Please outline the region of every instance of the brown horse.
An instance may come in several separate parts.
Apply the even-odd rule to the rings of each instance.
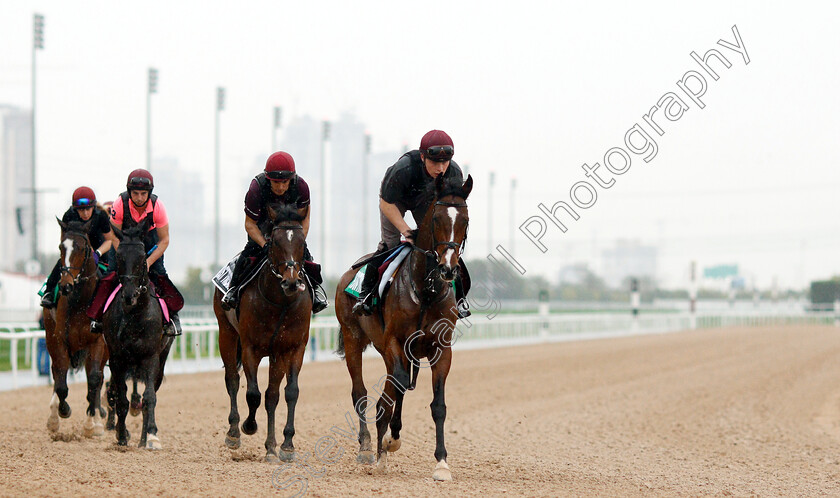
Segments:
[[[369,316],[355,316],[351,310],[355,300],[343,292],[356,273],[354,269],[345,273],[339,281],[335,300],[340,329],[338,354],[344,354],[352,382],[352,400],[360,421],[358,462],[373,463],[368,423],[367,404],[368,398],[362,375],[362,352],[371,343],[384,359],[387,374],[376,409],[377,447],[377,460],[380,473],[386,471],[386,453],[396,451],[400,446],[401,414],[403,397],[407,389],[414,389],[421,358],[428,358],[432,376],[433,400],[430,406],[436,429],[436,466],[432,477],[436,480],[451,480],[452,476],[446,461],[447,454],[444,444],[444,423],[446,415],[445,384],[452,360],[451,345],[457,314],[455,296],[451,286],[456,276],[459,258],[469,222],[466,200],[472,188],[472,178],[468,177],[465,183],[446,184],[441,175],[435,182],[435,201],[427,211],[418,228],[415,246],[395,275],[388,295],[379,312]],[[385,434],[390,424],[390,435]]]
[[[79,368],[84,360],[88,385],[88,399],[87,418],[83,427],[85,437],[102,436],[104,432],[100,392],[103,382],[103,369],[110,355],[102,335],[90,333],[90,320],[86,314],[87,307],[95,291],[98,280],[97,266],[93,256],[94,250],[87,235],[92,221],[86,223],[76,222],[65,223],[58,219],[62,232],[59,248],[61,276],[58,284],[59,296],[55,309],[43,309],[46,335],[46,346],[52,362],[51,367],[54,384],[54,392],[50,404],[50,415],[46,424],[49,431],[56,432],[59,428],[59,417],[68,418],[72,411],[66,400],[68,394],[67,370]]]
[[[290,206],[270,206],[268,210],[272,225],[270,232],[265,234],[268,260],[248,287],[243,289],[238,310],[224,311],[221,306],[221,293],[217,288],[214,298],[214,309],[219,325],[219,349],[225,368],[225,381],[231,405],[228,421],[230,425],[225,442],[230,449],[240,447],[239,415],[237,405],[240,375],[239,368],[243,367],[247,382],[246,397],[250,413],[242,425],[242,432],[252,436],[258,428],[255,417],[261,398],[257,380],[257,370],[263,357],[269,356],[269,380],[265,395],[268,431],[265,443],[265,462],[291,461],[294,457],[294,415],[299,392],[298,378],[308,340],[312,301],[301,273],[304,251],[303,216]],[[275,410],[279,400],[279,387],[286,375],[285,399],[287,404],[287,421],[283,432],[284,440],[277,457],[275,433]]]

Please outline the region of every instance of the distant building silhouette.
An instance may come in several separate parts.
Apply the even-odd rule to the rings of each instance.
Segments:
[[[0,270],[12,270],[17,262],[30,259],[32,234],[31,192],[25,192],[31,188],[31,111],[7,105],[0,105]]]
[[[615,247],[602,251],[603,271],[603,276],[607,284],[612,287],[619,287],[626,277],[633,277],[640,278],[648,277],[655,280],[657,275],[657,265],[658,251],[656,247],[641,245],[638,240],[620,240],[616,241]]]

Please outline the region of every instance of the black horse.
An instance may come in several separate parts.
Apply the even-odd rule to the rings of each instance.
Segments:
[[[156,401],[156,393],[162,382],[165,363],[173,340],[172,336],[163,336],[163,321],[162,308],[151,292],[145,250],[142,238],[148,229],[149,220],[147,219],[135,227],[122,231],[114,227],[115,235],[120,241],[116,254],[118,276],[121,286],[118,295],[102,317],[105,339],[111,354],[110,365],[112,376],[108,394],[110,404],[115,404],[117,413],[116,437],[119,445],[127,445],[129,437],[125,422],[129,406],[127,395],[126,378],[133,378],[146,384],[143,396],[143,429],[138,447],[150,449],[161,449],[154,416]]]

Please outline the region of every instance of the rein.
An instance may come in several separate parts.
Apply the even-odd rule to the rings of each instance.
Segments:
[[[93,249],[88,240],[87,237],[82,234],[75,232],[67,232],[70,233],[76,233],[84,236],[85,248],[85,256],[81,266],[77,267],[73,266],[66,266],[60,265],[60,275],[69,274],[72,276],[71,270],[78,270],[79,273],[73,278],[72,286],[74,286],[96,277],[96,272],[95,274],[82,277],[82,272],[84,271]]]
[[[280,261],[279,264],[281,268],[278,270],[271,258],[269,256],[269,268],[274,277],[278,279],[283,279],[283,272],[291,268],[296,268],[300,271],[302,271],[302,263],[294,260]],[[292,230],[303,230],[302,225],[278,225],[273,228],[270,236],[266,243],[267,247],[266,253],[273,243],[274,232],[279,229]]]

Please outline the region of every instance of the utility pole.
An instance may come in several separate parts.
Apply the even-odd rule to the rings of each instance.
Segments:
[[[158,71],[154,68],[148,68],[148,75],[147,98],[147,125],[146,129],[147,133],[146,140],[147,144],[146,151],[146,169],[151,172],[151,95],[157,93],[158,79]]]
[[[364,140],[364,149],[362,175],[362,206],[363,210],[362,217],[362,225],[363,229],[362,242],[362,254],[365,254],[369,238],[368,213],[369,201],[368,193],[369,175],[369,165],[371,150],[371,136],[369,133],[365,133]]]
[[[327,158],[329,146],[331,125],[329,121],[324,120],[322,124],[321,156],[320,173],[321,180],[320,185],[320,206],[321,210],[320,217],[320,223],[321,227],[320,234],[320,258],[327,264],[327,248],[326,240],[327,232],[326,228],[327,220],[327,209],[326,205],[327,197]]]
[[[220,159],[219,155],[220,133],[220,113],[225,109],[225,89],[222,87],[217,87],[217,103],[215,117],[215,145],[214,192],[214,257],[213,261],[214,265],[214,271],[219,268],[220,219]]]
[[[282,107],[278,106],[274,106],[274,117],[272,131],[272,142],[271,153],[277,152],[277,145],[276,141],[277,135],[277,130],[281,128],[282,116]]]
[[[33,261],[38,261],[37,205],[36,160],[36,53],[38,49],[44,50],[44,16],[39,14],[34,14],[33,19],[33,34],[32,57],[31,72],[32,70],[31,85],[31,103],[32,107],[31,122],[31,199],[32,203],[31,207],[32,217],[32,240],[31,257]]]

